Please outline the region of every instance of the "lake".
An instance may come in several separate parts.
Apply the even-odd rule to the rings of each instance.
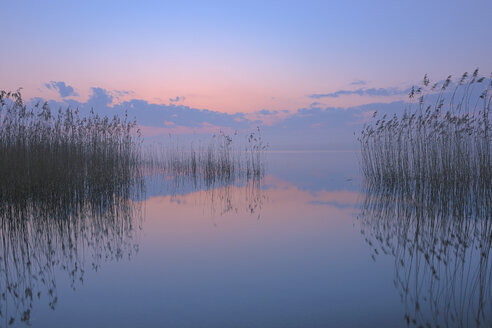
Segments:
[[[22,320],[24,309],[29,309],[29,320],[33,327],[374,327],[405,327],[409,325],[471,326],[492,324],[491,298],[490,231],[488,225],[478,219],[468,224],[439,226],[436,230],[417,212],[402,210],[402,204],[390,199],[390,203],[363,190],[356,152],[269,151],[265,156],[266,174],[261,180],[239,181],[232,185],[205,186],[188,181],[175,182],[168,177],[148,176],[142,194],[124,203],[123,211],[113,213],[109,224],[105,219],[59,222],[46,230],[34,220],[22,233],[4,222],[1,232],[3,245],[0,285],[6,295],[1,299],[2,326],[8,326],[12,316],[14,326],[27,326]],[[14,293],[6,287],[10,284],[27,286]]]

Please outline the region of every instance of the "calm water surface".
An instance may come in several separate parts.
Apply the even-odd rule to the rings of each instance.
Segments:
[[[168,179],[148,178],[144,200],[132,203],[131,222],[123,221],[113,225],[86,223],[84,228],[74,226],[62,233],[76,235],[88,231],[97,237],[97,243],[79,242],[76,246],[76,260],[71,253],[62,253],[62,236],[51,241],[58,260],[43,264],[48,273],[34,278],[23,270],[22,281],[31,280],[31,286],[40,286],[40,296],[20,295],[17,301],[2,300],[2,326],[8,325],[11,312],[25,303],[31,303],[30,320],[33,327],[348,327],[404,327],[408,324],[456,325],[472,326],[476,325],[475,317],[490,319],[490,266],[480,257],[463,256],[461,261],[453,262],[454,272],[461,273],[460,280],[448,275],[418,250],[408,266],[402,266],[401,261],[407,261],[409,247],[399,239],[391,219],[382,222],[362,214],[362,206],[368,199],[361,191],[356,152],[272,152],[267,154],[267,174],[261,182],[241,182],[236,185],[201,188],[185,182],[177,185]],[[20,267],[10,264],[9,279],[14,281]],[[25,327],[20,309],[12,326]],[[27,248],[23,252],[35,257],[39,250]],[[433,271],[438,270],[440,279],[433,279]],[[41,276],[53,282],[40,283]]]

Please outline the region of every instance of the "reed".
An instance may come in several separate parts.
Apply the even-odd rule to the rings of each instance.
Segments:
[[[140,137],[135,133],[136,123],[115,116],[112,120],[98,115],[92,111],[88,117],[81,117],[77,109],[68,108],[53,114],[47,104],[37,104],[29,108],[24,104],[20,92],[9,93],[0,91],[0,178],[0,198],[2,202],[12,204],[20,201],[57,202],[63,202],[68,199],[78,199],[82,202],[88,198],[98,198],[101,193],[118,193],[124,191],[119,186],[129,186],[140,174]]]
[[[361,168],[364,179],[368,184],[415,191],[419,194],[427,192],[432,193],[438,199],[449,193],[458,193],[472,197],[479,197],[492,187],[492,144],[491,123],[492,81],[478,74],[478,68],[470,76],[467,72],[458,80],[453,83],[451,75],[444,81],[432,85],[426,75],[421,86],[413,88],[409,95],[410,104],[401,115],[395,115],[389,118],[385,115],[379,119],[375,113],[373,121],[365,126],[358,140],[361,146]]]
[[[426,75],[421,86],[411,88],[409,105],[401,115],[374,117],[373,121],[365,126],[359,138],[361,149],[360,165],[363,177],[363,189],[365,196],[359,218],[362,233],[372,250],[374,260],[378,255],[385,254],[393,256],[395,261],[395,286],[399,289],[402,301],[405,305],[405,320],[409,326],[454,326],[458,327],[479,326],[489,327],[492,323],[490,308],[492,301],[492,265],[489,260],[492,249],[492,148],[491,126],[492,80],[479,75],[478,69],[471,74],[465,73],[455,82],[450,75],[445,81],[432,84]]]
[[[245,180],[260,179],[265,173],[264,153],[268,146],[263,140],[260,128],[246,135],[246,139],[241,142],[238,132],[229,135],[221,131],[210,139],[191,143],[187,145],[171,137],[166,144],[153,144],[144,149],[143,162],[146,173],[159,174],[171,179],[178,185],[193,181],[196,188],[203,186],[207,187],[222,186]]]

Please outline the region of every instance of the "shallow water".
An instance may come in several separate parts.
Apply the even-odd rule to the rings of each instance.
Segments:
[[[121,224],[109,227],[87,223],[86,228],[99,238],[98,248],[85,242],[76,244],[77,260],[66,260],[73,265],[62,268],[63,260],[47,266],[54,291],[41,287],[40,297],[23,297],[33,304],[29,314],[32,327],[343,327],[402,327],[414,318],[417,324],[458,325],[461,317],[463,326],[477,325],[472,316],[482,309],[479,318],[491,319],[490,289],[490,267],[487,260],[490,248],[482,248],[488,255],[477,259],[465,253],[461,261],[452,262],[456,273],[462,267],[468,268],[458,281],[447,278],[434,281],[425,261],[415,260],[415,265],[399,269],[399,260],[406,260],[406,244],[389,240],[386,255],[378,244],[380,235],[391,237],[388,221],[374,220],[361,215],[361,206],[368,198],[362,193],[356,152],[271,152],[266,155],[266,175],[262,181],[239,182],[233,186],[197,187],[185,181],[177,185],[168,179],[148,178],[144,199],[131,202],[137,210],[131,212],[133,225]],[[15,311],[15,302],[9,298],[1,301],[3,314],[1,326],[8,325],[11,313],[15,314],[14,326],[26,326],[20,319],[23,311]],[[24,272],[22,280],[31,279],[33,286],[41,284]],[[58,239],[53,241],[55,252],[61,247]],[[76,235],[79,227],[75,227],[67,232]],[[37,250],[27,248],[24,252],[36,254]],[[71,254],[60,252],[57,260]],[[67,267],[76,268],[80,275],[74,274]],[[453,287],[453,292],[446,295],[442,292]],[[10,266],[10,274],[17,272]],[[436,306],[440,315],[434,315]],[[54,305],[52,293],[57,297]]]

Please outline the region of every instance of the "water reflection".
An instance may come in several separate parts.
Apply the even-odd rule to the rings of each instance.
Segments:
[[[371,246],[374,260],[381,253],[394,255],[395,285],[400,291],[401,299],[405,306],[405,319],[408,325],[445,326],[492,326],[492,286],[491,281],[492,265],[489,259],[492,243],[491,201],[492,192],[488,190],[473,194],[465,189],[431,192],[427,190],[395,188],[391,190],[372,185],[367,188],[365,199],[362,204],[362,213],[359,218],[367,243]]]
[[[60,327],[152,326],[163,327],[220,327],[255,326],[278,327],[325,326],[397,326],[402,324],[402,305],[393,303],[394,289],[391,283],[392,262],[387,259],[374,266],[365,253],[366,246],[353,226],[353,218],[358,212],[359,191],[352,180],[352,154],[344,159],[340,154],[284,154],[269,154],[269,173],[261,179],[232,179],[227,182],[210,184],[190,176],[176,176],[155,173],[146,177],[143,201],[135,203],[132,195],[113,198],[125,202],[132,211],[141,204],[145,220],[142,234],[137,231],[139,213],[130,213],[124,220],[116,215],[110,228],[103,227],[109,222],[103,216],[112,211],[102,208],[91,211],[101,203],[111,203],[115,201],[88,201],[86,217],[69,211],[64,215],[52,214],[37,223],[34,213],[26,223],[17,223],[19,230],[40,232],[28,234],[28,243],[19,237],[27,234],[10,232],[4,235],[43,259],[42,264],[48,268],[41,278],[37,275],[40,265],[36,264],[37,281],[17,272],[11,255],[9,273],[33,290],[32,296],[22,296],[24,301],[9,299],[6,326],[10,317],[15,317],[15,324],[19,323],[28,308],[22,304],[35,303],[29,313],[33,326]],[[138,242],[139,253],[130,260],[111,263],[96,262],[103,269],[96,274],[92,274],[92,252],[112,260],[119,254],[127,255]],[[85,288],[80,288],[79,275],[70,276],[75,267],[84,269]],[[118,237],[132,244],[120,253],[113,251],[118,247]],[[126,226],[133,225],[134,238],[128,240],[123,232]],[[49,310],[47,305],[58,295],[60,300],[55,312]],[[66,281],[68,277],[78,292],[72,294]],[[52,255],[46,237],[50,239],[56,254]],[[26,287],[16,289],[17,295],[25,294]],[[99,246],[87,245],[94,239],[99,241]],[[23,272],[29,268],[23,259]],[[41,300],[37,300],[37,291],[41,291]],[[109,241],[112,250],[104,249]],[[52,298],[49,293],[50,288],[54,289]],[[48,283],[40,283],[42,277]]]
[[[57,286],[57,279],[67,279],[74,290],[84,282],[84,276],[87,270],[97,271],[103,263],[132,257],[139,249],[140,232],[142,228],[146,202],[144,200],[154,194],[171,196],[171,202],[184,203],[191,201],[205,213],[214,217],[245,212],[260,218],[262,206],[267,199],[266,192],[262,187],[262,177],[257,176],[240,178],[234,180],[212,181],[195,177],[175,176],[155,173],[150,176],[144,177],[133,175],[112,183],[100,182],[86,189],[71,190],[62,196],[49,193],[31,194],[27,197],[12,196],[4,199],[0,207],[0,288],[1,292],[0,309],[1,326],[7,326],[21,322],[31,325],[31,316],[36,303],[47,303],[53,311],[58,303]]]
[[[141,206],[134,199],[140,197],[141,187],[134,178],[109,185],[102,189],[88,193],[66,193],[63,198],[54,198],[47,195],[32,195],[28,198],[16,197],[0,203],[0,288],[1,292],[0,305],[0,316],[5,326],[21,321],[30,325],[31,312],[35,303],[47,299],[50,309],[55,309],[58,301],[57,292],[57,272],[62,271],[66,273],[73,289],[83,283],[85,271],[89,268],[97,270],[102,263],[132,256],[138,249],[138,232],[142,224]]]
[[[161,326],[165,327],[216,326],[257,326],[280,327],[320,326],[402,326],[407,318],[409,325],[460,326],[491,325],[491,265],[489,259],[491,240],[490,214],[486,210],[491,198],[450,196],[443,190],[438,195],[405,190],[366,189],[360,219],[363,231],[377,261],[376,266],[365,253],[366,247],[352,221],[359,212],[360,191],[356,177],[353,154],[302,154],[270,154],[268,174],[260,179],[242,178],[212,183],[189,176],[175,176],[152,172],[139,187],[126,188],[122,185],[82,197],[69,196],[70,201],[60,203],[42,198],[6,203],[0,206],[0,270],[2,326],[7,326],[11,319],[48,327],[81,326]],[[396,301],[392,278],[401,294],[402,304]],[[139,255],[113,265],[107,262],[133,256],[138,249]],[[78,293],[67,293],[66,279]],[[55,308],[58,296],[60,300],[57,312],[49,311],[47,304]],[[82,311],[88,314],[74,323],[73,318]],[[144,186],[145,194],[131,192]],[[89,272],[103,268],[96,276]],[[452,199],[457,203],[453,206],[445,199]],[[91,282],[79,288],[84,279]]]
[[[193,205],[199,207],[203,210],[203,214],[214,216],[220,216],[230,213],[236,213],[245,211],[260,218],[263,205],[268,199],[268,192],[264,186],[264,177],[254,177],[220,182],[216,181],[211,183],[205,180],[200,180],[193,177],[189,177],[162,175],[153,175],[146,178],[146,197],[161,196],[170,196],[171,202],[183,203],[187,203],[193,198]],[[195,197],[188,197],[192,192]]]
[[[268,199],[268,191],[263,189],[262,188],[262,180],[251,180],[241,185],[229,185],[217,188],[206,190],[200,190],[196,199],[196,205],[203,209],[204,213],[213,216],[221,216],[230,213],[237,213],[244,211],[260,219],[263,205]],[[176,195],[172,200],[175,201],[180,201],[181,196]]]

